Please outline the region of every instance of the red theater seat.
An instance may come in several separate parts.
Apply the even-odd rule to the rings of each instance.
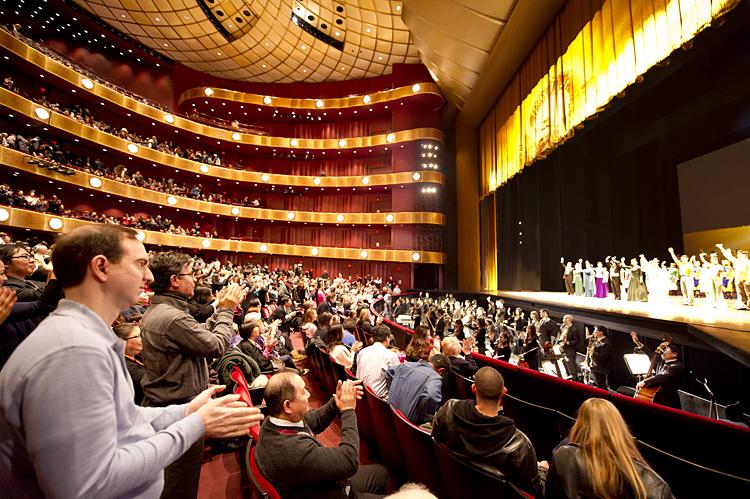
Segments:
[[[410,481],[426,485],[432,493],[439,497],[445,497],[444,486],[440,474],[436,472],[438,465],[432,445],[432,439],[429,432],[413,424],[398,410],[391,407],[397,437],[405,464],[406,478]]]
[[[386,466],[397,479],[402,477],[405,473],[405,466],[401,451],[401,444],[397,436],[394,423],[388,402],[382,399],[375,394],[370,387],[365,387],[365,396],[376,436],[379,452]]]
[[[462,459],[453,454],[446,446],[437,442],[433,438],[432,442],[439,469],[445,488],[444,498],[449,499],[480,498],[528,498],[532,497],[505,480],[493,476],[468,464]]]
[[[367,397],[363,396],[362,400],[358,400],[355,410],[357,418],[357,423],[360,436],[366,443],[369,448],[377,455],[377,440],[373,424],[367,403]],[[347,378],[353,380],[357,379],[350,370],[346,369]]]
[[[248,385],[243,373],[236,365],[231,372],[230,377],[234,380],[236,384],[234,389],[234,393],[240,395],[240,400],[246,403],[250,407],[254,406]],[[248,429],[248,433],[254,441],[257,441],[259,436],[260,426],[255,424]]]
[[[246,463],[249,463],[249,467],[248,474],[250,477],[257,494],[261,499],[281,499],[281,496],[262,474],[255,459],[255,445],[249,445],[247,448],[247,452]]]

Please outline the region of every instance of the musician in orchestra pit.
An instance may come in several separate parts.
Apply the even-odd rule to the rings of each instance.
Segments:
[[[597,388],[609,389],[609,380],[612,364],[612,353],[613,349],[609,339],[607,330],[604,326],[596,325],[594,331],[594,336],[591,354],[589,362],[594,384]]]
[[[563,318],[563,322],[560,329],[561,333],[557,340],[562,342],[562,349],[566,357],[565,363],[568,372],[574,380],[579,380],[580,376],[580,368],[576,360],[576,355],[578,352],[585,353],[586,347],[580,328],[574,323],[574,319],[572,315],[566,314]]]
[[[539,344],[535,326],[530,325],[526,327],[524,344],[523,344],[520,355],[521,359],[528,364],[528,369],[538,371],[540,362],[539,360],[540,356],[540,351],[541,349]]]
[[[639,389],[646,387],[660,387],[654,398],[654,403],[656,403],[679,409],[681,409],[678,393],[678,390],[683,380],[684,368],[683,364],[679,361],[677,348],[674,344],[669,344],[662,350],[661,357],[664,362],[662,368],[657,374],[638,383],[635,388]]]
[[[539,343],[544,346],[547,341],[552,341],[553,338],[559,330],[559,324],[551,320],[549,316],[549,311],[546,309],[540,309],[541,319],[538,326]]]

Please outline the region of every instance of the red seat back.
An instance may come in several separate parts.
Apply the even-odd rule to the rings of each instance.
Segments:
[[[386,466],[395,477],[402,477],[406,475],[406,470],[401,452],[401,444],[398,439],[389,404],[375,394],[369,386],[365,386],[365,392],[366,402],[369,410],[377,441],[379,453]]]
[[[244,375],[236,365],[231,371],[230,376],[235,382],[234,393],[240,395],[240,400],[246,403],[250,407],[254,406],[248,385]],[[248,434],[256,441],[258,440],[260,428],[260,425],[254,425],[248,428]]]
[[[452,453],[446,446],[437,442],[433,439],[433,447],[445,488],[445,499],[461,499],[471,497],[514,498],[525,498],[529,496],[518,489],[507,481],[500,479],[472,466]]]
[[[377,452],[377,441],[373,423],[371,419],[367,402],[367,397],[364,395],[362,399],[357,401],[355,411],[357,418],[357,424],[361,438],[364,439],[370,449]],[[348,369],[345,370],[348,379],[355,380],[356,378],[352,372]]]
[[[249,446],[249,458],[248,458],[250,469],[250,476],[256,490],[262,498],[275,499],[281,499],[281,497],[270,482],[263,476],[259,468],[255,459],[255,446]]]
[[[414,482],[423,484],[429,488],[432,493],[439,497],[445,497],[444,487],[441,475],[436,472],[438,465],[432,446],[432,439],[428,431],[413,424],[397,409],[391,407],[394,425],[405,465],[408,480]]]

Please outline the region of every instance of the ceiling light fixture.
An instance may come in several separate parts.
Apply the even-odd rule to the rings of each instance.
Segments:
[[[388,143],[392,143],[395,141],[396,137],[397,136],[393,133],[389,133],[386,137],[386,139]]]
[[[418,83],[417,83],[412,86],[412,92],[415,93],[419,92],[421,89],[421,85]]]
[[[241,139],[241,135],[237,132],[233,132],[232,135],[232,139],[236,141],[239,141]]]
[[[87,78],[83,78],[81,81],[81,85],[85,88],[89,90],[93,89],[94,85],[94,84],[91,80]]]
[[[139,148],[138,147],[136,144],[132,143],[131,143],[127,145],[127,149],[130,153],[134,154],[138,153]]]
[[[271,105],[272,102],[272,98],[269,96],[264,96],[263,100],[264,104],[269,105]]]
[[[170,114],[166,114],[164,117],[164,121],[168,122],[166,123],[173,124],[175,121],[175,117]]]
[[[91,186],[95,188],[99,188],[102,186],[102,182],[100,178],[96,177],[91,177],[89,180],[90,187]]]
[[[319,249],[314,247],[312,249],[311,247],[311,252],[312,256],[317,256],[319,253]]]
[[[210,239],[203,239],[201,242],[201,246],[204,248],[208,248],[211,246],[211,242]]]
[[[324,106],[324,102],[320,99],[317,99],[315,102],[316,107],[318,108],[322,108]]]
[[[47,120],[50,118],[50,114],[48,110],[46,108],[40,107],[36,107],[34,111],[35,115],[41,120]]]
[[[204,89],[204,93],[205,95],[210,97],[211,96],[214,94],[214,90],[212,88],[208,87]]]
[[[48,226],[53,230],[60,230],[63,226],[63,221],[59,218],[55,217],[51,217],[48,222]]]

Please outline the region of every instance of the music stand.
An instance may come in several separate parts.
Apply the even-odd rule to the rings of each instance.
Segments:
[[[651,360],[648,355],[641,353],[630,353],[623,356],[627,367],[631,375],[636,378],[643,377],[648,371],[650,366]]]

